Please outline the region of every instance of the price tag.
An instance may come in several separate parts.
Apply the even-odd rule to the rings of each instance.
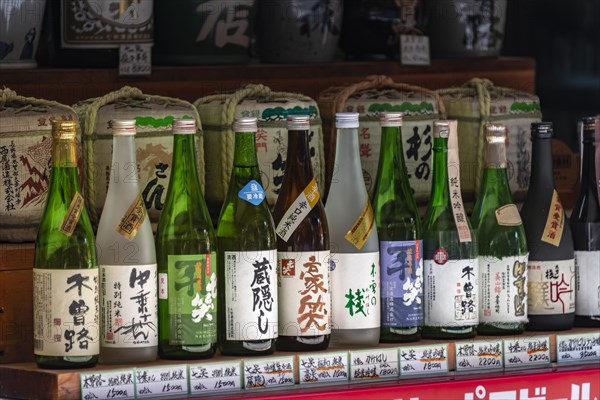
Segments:
[[[81,399],[85,400],[98,399],[112,399],[116,398],[123,399],[135,399],[134,373],[133,370],[114,370],[112,371],[104,371],[89,373],[80,373]]]
[[[455,342],[456,368],[457,371],[469,371],[473,370],[480,371],[484,369],[492,370],[493,369],[503,369],[503,345],[502,340],[491,340],[493,341],[459,342]]]
[[[144,44],[125,44],[120,46],[119,57],[119,76],[129,75],[127,76],[136,75],[151,75],[151,43],[146,43]]]
[[[270,388],[294,385],[294,356],[285,356],[276,358],[264,359],[250,359],[244,360],[244,387],[247,389]]]
[[[135,374],[136,392],[137,398],[146,398],[188,395],[188,370],[186,365],[170,365],[168,366],[158,367],[152,368],[136,369]]]
[[[234,361],[230,362],[224,362],[205,364],[189,365],[190,395],[218,392],[237,391],[242,389],[242,372],[241,361]]]
[[[533,365],[543,365],[550,364],[550,338],[547,336],[538,336],[540,337],[521,338],[517,338],[509,340],[504,340],[504,363],[506,368],[519,367],[529,367]]]
[[[579,361],[593,361],[600,360],[600,332],[592,332],[588,333],[584,333],[568,335],[557,335],[557,362],[561,363]]]
[[[391,348],[389,349],[378,349],[358,350],[350,353],[350,381],[356,381],[372,379],[394,378],[398,378],[399,371],[398,362],[398,348]]]
[[[408,376],[448,373],[448,344],[440,344],[438,345],[429,345],[406,347],[399,348],[400,377]]]
[[[338,352],[334,353],[299,354],[299,378],[300,384],[321,383],[344,382],[348,381],[348,353],[344,352]]]
[[[400,46],[401,64],[406,65],[430,65],[430,59],[429,40],[428,36],[408,35],[400,35]]]

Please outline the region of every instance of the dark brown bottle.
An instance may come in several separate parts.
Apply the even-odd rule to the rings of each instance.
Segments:
[[[278,258],[278,291],[279,301],[277,349],[287,351],[308,351],[325,349],[329,346],[331,328],[330,323],[330,302],[329,269],[330,247],[328,226],[325,211],[311,165],[309,149],[309,116],[290,116],[287,121],[288,131],[288,143],[285,173],[281,189],[274,210],[274,219],[276,226]]]
[[[528,312],[529,322],[526,326],[527,330],[541,331],[546,330],[564,330],[572,328],[575,314],[575,272],[573,239],[569,225],[555,187],[552,165],[552,142],[553,128],[550,122],[531,123],[532,149],[531,179],[527,196],[520,213],[525,229],[529,251],[528,274]]]

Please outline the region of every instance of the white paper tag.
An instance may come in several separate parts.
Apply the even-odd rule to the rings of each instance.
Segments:
[[[557,360],[558,363],[569,362],[591,361],[600,360],[600,332],[590,332],[588,333],[583,333],[567,335],[558,335],[556,340]]]
[[[136,398],[142,398],[164,397],[188,395],[188,369],[186,365],[169,365],[169,366],[149,368],[136,368],[135,374],[136,390]]]
[[[158,284],[158,298],[160,299],[167,300],[168,298],[168,274],[166,273],[159,273],[158,276],[159,283]]]
[[[242,370],[241,361],[233,361],[229,362],[207,363],[189,366],[190,394],[192,395],[216,392],[220,393],[230,391],[238,391],[242,389]]]
[[[400,35],[400,44],[401,64],[406,65],[430,65],[430,59],[429,40],[428,36],[406,35]]]
[[[344,352],[337,352],[333,353],[313,354],[299,354],[299,384],[323,383],[340,382],[344,382],[348,380],[348,353]]]
[[[503,344],[502,340],[491,340],[493,341],[459,342],[455,342],[456,360],[456,371],[469,371],[473,370],[480,371],[484,369],[490,370],[495,369],[503,370]]]
[[[85,400],[90,399],[135,399],[135,393],[134,374],[133,370],[114,370],[112,371],[101,371],[90,373],[80,374],[81,399]]]
[[[549,336],[538,336],[540,337],[521,338],[517,338],[509,340],[504,340],[504,363],[506,368],[519,367],[529,367],[533,365],[543,365],[550,364],[550,340]]]
[[[151,75],[151,53],[152,44],[148,43],[143,44],[125,44],[120,46],[119,51],[119,76],[129,75],[127,76],[136,75]]]
[[[448,372],[448,344],[440,344],[438,345],[429,345],[405,347],[399,348],[400,377],[410,376],[434,374],[442,374]]]
[[[295,365],[293,356],[280,357],[265,359],[258,359],[256,358],[244,360],[244,385],[245,389],[252,389],[282,387],[294,385],[294,371]]]
[[[371,349],[354,351],[350,353],[350,380],[355,381],[390,378],[398,378],[399,373],[398,360],[398,348],[391,348],[389,349]]]

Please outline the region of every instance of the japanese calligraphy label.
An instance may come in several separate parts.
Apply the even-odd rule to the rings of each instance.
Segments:
[[[600,331],[595,332],[582,333],[567,335],[557,335],[556,340],[557,362],[575,362],[600,360]]]
[[[34,351],[36,355],[65,357],[74,356],[91,356],[99,354],[99,345],[98,334],[99,330],[98,287],[98,269],[82,269],[60,270],[43,269],[33,268],[34,339]]]
[[[216,253],[197,255],[168,255],[168,273],[167,284],[169,323],[171,334],[169,341],[169,345],[196,345],[216,342],[217,329],[216,325],[217,285],[216,268]]]
[[[331,264],[331,292],[340,294],[332,297],[332,329],[364,329],[380,327],[379,281],[380,283],[379,252],[370,252],[368,253],[345,253],[332,255]]]
[[[321,251],[319,252],[278,252],[278,284],[279,304],[285,305],[279,308],[278,327],[280,336],[317,336],[331,334],[329,320],[331,313],[331,298],[329,284],[329,271],[330,251]]]
[[[462,342],[455,342],[456,364],[456,371],[476,371],[498,369],[503,369],[503,344],[502,340],[490,340],[492,341]]]
[[[195,365],[189,365],[190,395],[218,392],[219,393],[234,391],[238,391],[242,389],[242,369],[241,360],[236,361],[231,361],[215,363],[206,363]]]
[[[596,316],[600,315],[600,251],[575,251],[576,292],[576,315],[587,316]]]
[[[504,339],[504,363],[506,368],[517,367],[529,367],[533,365],[545,365],[551,363],[549,344],[551,339],[547,336],[538,336],[540,337]]]
[[[348,380],[348,352],[336,352],[334,353],[298,354],[299,360],[299,380],[300,384],[321,383],[344,382]]]
[[[80,193],[76,192],[70,204],[59,230],[66,235],[70,237],[74,231],[84,206],[84,200]]]
[[[350,381],[357,381],[373,379],[394,378],[398,378],[399,374],[398,359],[398,348],[391,348],[389,349],[373,349],[352,351],[350,354]]]
[[[533,315],[556,314],[562,314],[573,313],[575,310],[575,270],[574,259],[568,260],[546,261],[528,261],[528,313]]]
[[[311,181],[290,206],[283,216],[276,229],[277,235],[287,242],[288,239],[315,206],[320,198],[320,195],[317,183],[315,177]]]
[[[141,192],[136,197],[115,229],[117,233],[121,234],[125,239],[131,240],[135,237],[146,216],[146,210]]]
[[[248,202],[256,206],[260,204],[266,198],[264,190],[261,185],[255,180],[251,180],[239,191],[238,196],[239,198]]]
[[[401,64],[406,65],[430,65],[429,36],[424,36],[400,34],[400,44]]]
[[[142,368],[136,368],[135,375],[136,398],[172,397],[185,397],[188,393],[188,369],[186,365],[167,365],[169,366],[140,369]]]
[[[422,239],[417,241],[380,241],[381,279],[382,318],[381,325],[385,327],[412,326],[421,326],[423,322],[423,261],[422,257],[423,247]]]
[[[517,206],[514,204],[507,204],[496,209],[495,214],[498,225],[505,226],[518,226],[522,224],[522,222]]]
[[[460,242],[471,242],[471,235],[463,203],[461,191],[460,176],[460,167],[458,150],[457,121],[448,121],[450,127],[448,137],[448,183],[450,192],[452,209],[456,226],[458,231]]]
[[[425,325],[432,326],[470,326],[478,324],[479,303],[477,299],[479,295],[479,287],[478,282],[479,276],[478,259],[449,260],[443,265],[439,265],[433,260],[426,260],[424,264],[425,286],[424,292],[425,302]]]
[[[116,398],[121,399],[135,399],[135,393],[134,374],[133,370],[114,370],[112,371],[100,371],[89,373],[81,373],[80,377],[81,399],[112,399]]]
[[[479,256],[481,305],[480,322],[484,323],[527,322],[527,265],[528,255],[522,256],[505,257],[501,259],[490,256]]]
[[[150,347],[158,345],[157,283],[157,264],[149,264],[145,265],[100,265],[102,292],[102,327],[101,338],[102,346],[114,348],[131,347]]]
[[[554,190],[545,226],[541,239],[542,241],[558,247],[561,241],[565,220],[563,208],[556,190]]]
[[[370,201],[367,201],[358,218],[347,233],[344,238],[360,250],[363,246],[372,232],[374,226],[374,216]]]
[[[420,375],[426,375],[430,374],[437,375],[448,372],[448,344],[441,344],[437,345],[428,345],[405,347],[400,347],[398,350],[399,354],[400,374],[401,377]]]
[[[249,341],[273,339],[277,337],[278,313],[278,293],[276,285],[277,279],[277,250],[265,250],[253,252],[225,252],[224,259],[225,280],[227,284],[225,288],[226,332],[227,340]]]
[[[149,75],[151,74],[152,44],[148,43],[144,44],[124,44],[119,47],[119,76]]]
[[[294,371],[295,365],[293,356],[280,357],[265,359],[244,359],[244,388],[249,389],[268,388],[290,386],[294,385]]]

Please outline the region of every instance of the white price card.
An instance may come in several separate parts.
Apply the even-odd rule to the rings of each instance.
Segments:
[[[80,373],[81,400],[104,399],[134,399],[135,395],[134,374],[133,370],[113,370],[109,371],[97,371],[90,373]]]
[[[271,388],[277,388],[294,385],[294,371],[295,365],[293,356],[285,356],[266,359],[253,358],[244,360],[243,366],[244,376],[244,385],[245,389]]]
[[[400,48],[401,64],[406,65],[430,65],[430,57],[429,40],[428,36],[412,35],[400,35]]]
[[[519,367],[526,367],[550,364],[550,340],[549,336],[537,336],[533,337],[520,337],[512,339],[504,339],[504,363],[506,368]]]
[[[398,348],[390,348],[388,349],[375,349],[359,350],[350,352],[350,381],[356,381],[373,379],[394,378],[398,378],[399,373],[398,360]]]
[[[119,76],[144,75],[151,75],[151,49],[152,45],[148,42],[143,44],[124,44],[120,46],[119,55]]]
[[[556,343],[557,357],[557,363],[563,363],[568,362],[595,361],[600,360],[600,331],[594,332],[565,335],[557,335]]]
[[[349,380],[348,367],[348,352],[334,352],[330,353],[299,354],[299,384],[322,383],[345,382]]]
[[[189,365],[190,394],[194,395],[207,393],[233,391],[237,391],[242,389],[242,371],[241,360],[228,362],[206,363],[194,365]]]
[[[135,372],[136,394],[137,399],[142,398],[163,397],[188,395],[188,370],[187,365],[169,365],[167,366],[144,368],[136,368]]]
[[[502,340],[484,340],[486,341],[464,342],[455,342],[456,368],[457,371],[475,371],[499,369],[503,369],[503,344]]]
[[[442,374],[448,372],[448,343],[443,344],[402,347],[398,349],[399,354],[400,374],[401,377],[409,376],[435,374]]]

